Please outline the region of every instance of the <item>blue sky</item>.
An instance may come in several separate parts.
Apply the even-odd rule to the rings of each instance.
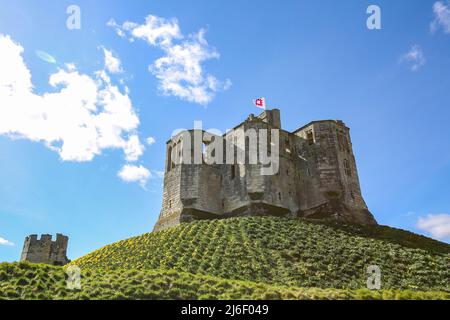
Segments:
[[[450,5],[440,1],[282,1],[197,1],[193,4],[185,1],[148,1],[0,1],[0,83],[31,83],[32,87],[23,86],[29,100],[7,100],[0,89],[0,261],[13,261],[19,259],[24,237],[29,234],[62,233],[70,236],[69,257],[73,259],[109,243],[150,231],[158,217],[162,198],[162,180],[159,173],[164,169],[165,143],[176,128],[192,128],[195,120],[201,120],[206,128],[229,129],[257,111],[251,102],[254,97],[265,96],[270,106],[281,108],[283,128],[293,130],[313,120],[342,119],[351,129],[363,194],[379,223],[450,241],[450,72]],[[120,94],[113,102],[104,102],[100,107],[114,109],[107,122],[95,122],[79,107],[96,94],[110,96],[117,89]],[[86,122],[84,128],[120,129],[119,134],[106,137],[84,135],[85,131],[74,132],[69,129],[77,120]],[[29,106],[13,117],[14,103],[37,102],[49,112],[37,126]],[[382,30],[368,30],[366,8],[373,3],[381,8]],[[81,29],[69,30],[66,26],[68,6],[73,4],[81,9]],[[183,61],[195,66],[179,78],[173,75],[180,68],[177,45],[188,49]],[[79,103],[68,116],[52,109],[54,103],[69,101],[71,97]],[[150,37],[147,16],[153,16],[153,26],[163,33]],[[68,83],[74,91],[61,93]],[[118,105],[126,111],[123,115],[113,107]]]

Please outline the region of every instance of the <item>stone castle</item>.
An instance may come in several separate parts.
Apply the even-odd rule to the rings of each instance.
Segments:
[[[373,225],[377,223],[369,211],[361,193],[359,178],[348,127],[340,120],[328,120],[314,121],[292,132],[281,129],[280,110],[265,110],[260,116],[250,115],[247,119],[225,135],[219,136],[198,129],[183,131],[172,137],[167,143],[162,210],[153,231],[162,230],[188,221],[251,215],[268,215],[317,219],[330,219],[350,223]],[[278,150],[277,164],[278,170],[273,174],[261,174],[264,164],[246,161],[252,157],[250,140],[246,132],[258,132],[278,131],[277,140],[272,141],[273,136],[268,134],[268,154]],[[219,152],[228,159],[233,158],[239,148],[244,150],[246,162],[237,164],[233,162],[219,163],[212,163],[207,159]],[[214,141],[219,138],[223,141],[236,141],[240,137],[237,132],[245,132],[243,144],[236,143],[232,149],[223,144],[218,148]],[[195,161],[195,143],[199,136],[203,155],[201,161]],[[276,145],[278,149],[272,150]]]
[[[62,266],[70,262],[66,255],[68,243],[68,237],[61,234],[57,234],[56,240],[52,242],[52,235],[46,235],[42,235],[40,239],[37,238],[37,235],[31,235],[25,238],[24,245],[20,261],[27,261],[33,263],[40,263],[45,264],[58,265]]]

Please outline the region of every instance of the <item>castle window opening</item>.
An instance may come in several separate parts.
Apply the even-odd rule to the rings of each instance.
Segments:
[[[291,151],[290,142],[288,137],[286,137],[285,140],[285,149],[286,153],[291,153]]]
[[[236,175],[236,167],[235,165],[231,165],[231,179],[234,180]]]
[[[167,170],[168,172],[171,171],[172,167],[172,147],[169,147],[168,151],[168,155]]]
[[[310,131],[307,131],[307,140],[309,144],[309,145],[313,145],[314,143],[314,136],[312,130],[308,130]]]
[[[177,163],[177,151],[179,148],[179,146],[177,142],[175,145],[174,143],[173,150],[173,156],[171,160],[172,160],[171,165],[172,169],[174,169],[176,167]]]
[[[280,201],[282,201],[282,197],[280,192],[279,191],[278,196]]]

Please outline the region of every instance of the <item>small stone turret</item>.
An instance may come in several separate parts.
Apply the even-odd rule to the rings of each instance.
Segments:
[[[33,263],[38,263],[56,265],[64,265],[70,262],[66,255],[67,251],[68,243],[68,237],[61,234],[57,234],[56,240],[52,242],[52,235],[45,234],[44,236],[43,234],[39,240],[36,235],[31,235],[25,238],[24,245],[20,261],[27,261]]]

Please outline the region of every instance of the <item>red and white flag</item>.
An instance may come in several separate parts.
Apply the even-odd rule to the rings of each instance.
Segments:
[[[266,100],[263,96],[262,98],[258,98],[253,100],[255,106],[257,107],[265,110],[266,108]]]

